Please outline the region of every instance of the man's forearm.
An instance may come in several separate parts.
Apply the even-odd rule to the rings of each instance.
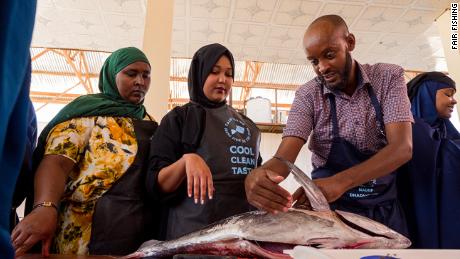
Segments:
[[[388,145],[373,156],[367,160],[359,164],[341,172],[334,176],[345,185],[347,190],[365,183],[369,181],[389,174],[411,159],[412,155],[412,147],[411,143],[403,143],[399,144]]]
[[[265,163],[260,167],[266,169],[267,169],[277,173],[285,178],[289,175],[289,169],[284,163],[277,159],[273,158],[271,158]]]

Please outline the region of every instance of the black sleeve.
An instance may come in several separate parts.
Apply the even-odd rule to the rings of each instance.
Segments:
[[[204,121],[205,117],[204,110],[198,107],[189,105],[186,105],[181,107],[177,107],[169,112],[162,120],[152,139],[149,158],[149,162],[146,185],[148,191],[151,197],[159,199],[163,202],[169,203],[178,199],[180,200],[186,197],[186,181],[173,193],[162,193],[158,191],[157,182],[158,173],[163,168],[172,164],[181,158],[183,154],[195,152],[199,144],[204,128]]]

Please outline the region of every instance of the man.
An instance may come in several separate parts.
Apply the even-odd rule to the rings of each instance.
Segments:
[[[399,204],[396,199],[395,178],[395,170],[411,158],[412,153],[411,130],[412,117],[403,75],[403,68],[388,64],[362,65],[352,59],[351,54],[355,47],[355,36],[349,32],[346,24],[342,18],[336,15],[326,15],[316,19],[306,30],[303,43],[306,54],[318,76],[301,87],[297,91],[283,135],[282,141],[275,155],[294,162],[300,150],[310,137],[309,148],[312,152],[313,171],[312,176],[316,184],[323,193],[333,209],[339,209],[363,215],[378,221],[404,234],[407,230]],[[301,195],[300,189],[292,196],[284,189],[278,185],[289,173],[278,159],[271,159],[261,167],[252,171],[245,181],[246,194],[250,203],[260,209],[275,213],[287,210]]]

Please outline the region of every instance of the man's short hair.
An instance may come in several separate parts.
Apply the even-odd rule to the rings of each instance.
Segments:
[[[345,28],[347,33],[349,32],[348,29],[348,27],[346,23],[343,18],[338,15],[330,14],[331,15],[327,15],[321,16],[317,18],[310,24],[309,28],[317,23],[322,22],[326,22],[330,23],[336,27],[343,27]]]

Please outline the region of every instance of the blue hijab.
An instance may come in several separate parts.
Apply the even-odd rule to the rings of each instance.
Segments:
[[[418,75],[408,83],[408,91],[411,102],[411,110],[414,116],[416,116],[422,119],[427,123],[438,133],[440,138],[455,139],[460,139],[460,134],[456,129],[449,119],[440,118],[436,109],[436,92],[440,89],[451,88],[456,89],[456,85],[454,81],[444,74],[440,72],[429,72]]]

